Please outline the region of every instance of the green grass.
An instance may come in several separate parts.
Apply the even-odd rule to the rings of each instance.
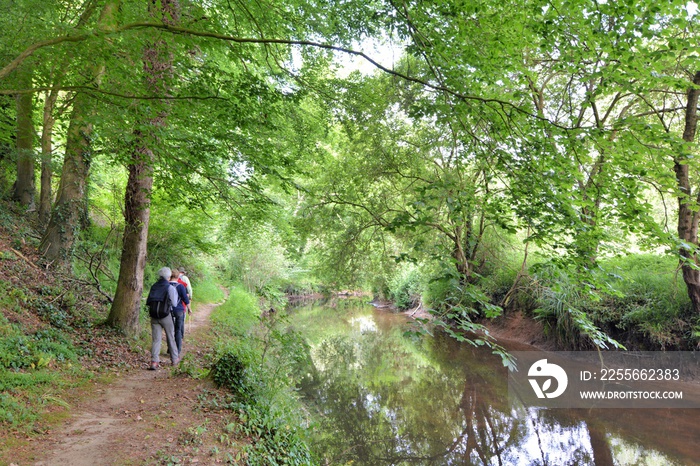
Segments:
[[[69,315],[64,309],[75,310],[73,295],[69,290],[58,291],[52,287],[42,286],[38,293],[0,281],[0,307],[3,311],[0,315],[0,424],[19,431],[31,431],[49,405],[67,406],[57,394],[90,378],[92,374],[80,370],[78,362],[79,350],[65,331]],[[23,325],[10,322],[5,314],[29,318],[32,311],[54,326],[44,324],[37,329],[29,331]]]
[[[678,262],[675,257],[646,254],[632,254],[600,261],[593,277],[595,286],[577,282],[565,271],[551,269],[543,269],[535,275],[533,295],[537,297],[535,314],[544,320],[558,340],[567,347],[578,348],[594,330],[591,325],[598,327],[631,349],[691,349],[697,343],[700,318],[693,315],[685,284],[681,275],[677,270]]]
[[[690,302],[682,275],[677,269],[679,263],[675,257],[645,254],[627,256],[606,261],[602,265],[604,269],[619,275],[618,286],[621,296],[606,300],[604,309],[600,314],[601,320],[617,320],[619,329],[631,330],[641,334],[653,344],[665,348],[684,348],[692,346],[698,339],[692,332],[700,328],[700,318],[692,315]]]
[[[55,367],[29,370],[19,372],[0,368],[0,424],[22,431],[30,431],[40,419],[42,414],[49,405],[68,406],[66,402],[62,400],[59,394],[90,379],[90,375],[70,363],[60,368]]]
[[[8,425],[18,429],[30,429],[39,418],[44,406],[51,404],[65,405],[61,400],[51,394],[73,385],[72,380],[87,377],[77,369],[77,350],[68,339],[57,330],[48,328],[26,336],[15,326],[3,326],[3,331],[0,337],[0,424]]]
[[[236,286],[231,289],[230,294],[226,302],[215,309],[211,316],[211,320],[214,328],[224,329],[234,335],[241,336],[245,335],[259,322],[260,310],[257,304],[257,299],[239,286]]]
[[[217,385],[228,388],[235,397],[229,408],[237,413],[242,421],[235,429],[238,434],[252,441],[244,447],[248,465],[286,464],[291,465],[308,465],[313,464],[309,450],[303,439],[304,433],[298,426],[302,425],[300,407],[294,393],[289,373],[296,358],[307,350],[294,334],[282,330],[276,316],[261,320],[257,298],[246,291],[240,286],[232,287],[228,300],[214,311],[211,318],[213,331],[218,337],[216,345],[217,360],[211,369],[212,376]]]
[[[573,266],[565,270],[535,254],[531,255],[525,275],[518,283],[514,294],[508,294],[520,268],[522,257],[512,253],[497,260],[483,271],[475,285],[491,304],[505,306],[507,311],[519,311],[542,320],[548,333],[563,348],[589,349],[595,344],[615,345],[604,336],[609,335],[630,349],[656,350],[661,349],[691,350],[700,342],[700,316],[694,315],[682,275],[678,268],[678,258],[672,255],[648,254],[632,254],[611,258],[601,258],[590,274],[577,273]],[[426,283],[422,298],[425,306],[439,311],[450,310],[454,302],[461,302],[466,289],[453,277],[449,280],[433,280]],[[445,269],[435,268],[429,277],[449,277],[455,274],[453,264],[444,264]]]
[[[663,300],[666,305],[678,305],[681,301],[688,301],[686,287],[678,268],[678,259],[671,256],[660,256],[648,254],[640,254],[638,255],[630,255],[602,261],[601,266],[607,273],[617,274],[620,278],[619,285],[622,292],[626,294],[635,294],[654,295]]]
[[[193,289],[194,303],[214,303],[221,302],[225,297],[224,293],[215,281],[210,275],[201,281],[192,282]]]

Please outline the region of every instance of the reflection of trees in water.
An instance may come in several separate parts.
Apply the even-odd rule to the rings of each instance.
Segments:
[[[499,466],[503,464],[502,455],[511,442],[516,441],[520,436],[517,431],[517,424],[513,422],[511,418],[507,417],[500,413],[494,416],[491,411],[491,407],[474,388],[465,383],[465,393],[461,404],[467,424],[465,431],[467,438],[466,447],[464,451],[464,461],[478,457],[482,464],[490,464],[492,457]]]
[[[313,449],[323,454],[328,464],[401,465],[413,464],[428,465],[614,465],[614,453],[622,447],[611,448],[610,434],[629,424],[625,437],[636,439],[632,426],[638,422],[640,414],[613,410],[596,413],[586,410],[555,410],[512,408],[507,400],[507,373],[497,357],[485,350],[460,344],[440,334],[424,339],[406,337],[396,326],[396,322],[382,315],[374,319],[375,326],[364,332],[358,322],[373,319],[371,314],[336,310],[311,314],[305,326],[316,342],[309,355],[310,366],[299,368],[297,379],[302,393],[319,414]],[[691,436],[696,426],[682,425]],[[632,440],[632,444],[647,452],[638,441]],[[334,332],[336,337],[322,337]]]
[[[586,423],[580,418],[571,415],[569,410],[550,410],[535,408],[520,408],[513,414],[528,421],[528,431],[523,440],[523,446],[520,450],[519,462],[510,464],[521,464],[533,466],[557,466],[562,465],[591,466],[595,465],[587,442],[588,432]]]
[[[329,302],[330,298],[325,296],[321,297],[313,296],[290,296],[285,306],[285,310],[289,312],[311,306],[324,306]]]
[[[593,423],[587,423],[590,441],[593,454],[593,463],[597,466],[611,466],[614,464],[612,452],[610,445],[606,437],[605,431],[598,425]]]
[[[668,409],[605,409],[589,410],[579,413],[605,433],[608,439],[612,438],[616,439],[612,449],[615,456],[638,457],[634,464],[646,464],[650,462],[658,464],[671,465],[700,464],[698,453],[700,449],[700,440],[696,410]],[[654,460],[648,460],[644,458],[661,458]]]
[[[362,344],[348,337],[337,337],[324,341],[314,354],[314,377],[306,379],[301,389],[314,403],[321,415],[322,434],[316,439],[317,447],[332,464],[341,464],[351,461],[361,464],[471,464],[475,460],[484,464],[506,464],[498,459],[503,451],[517,444],[522,431],[519,421],[492,406],[505,406],[504,392],[493,388],[493,381],[486,380],[482,373],[493,374],[492,368],[484,367],[474,371],[468,366],[443,365],[425,358],[422,365],[416,364],[416,356],[397,342],[374,333],[362,335]]]

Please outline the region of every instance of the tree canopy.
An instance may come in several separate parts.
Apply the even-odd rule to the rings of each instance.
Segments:
[[[186,247],[206,255],[214,244],[225,241],[288,270],[274,277],[313,276],[329,285],[367,287],[385,295],[392,276],[415,269],[443,316],[470,326],[474,315],[494,316],[507,306],[524,276],[551,267],[565,273],[593,303],[620,295],[615,275],[601,262],[626,251],[646,250],[678,257],[696,325],[700,315],[700,264],[697,257],[700,192],[696,138],[700,69],[697,4],[683,1],[610,2],[590,0],[491,2],[480,0],[416,1],[388,0],[331,2],[314,0],[209,2],[157,0],[147,2],[3,0],[0,25],[0,135],[3,191],[31,212],[36,210],[43,235],[39,248],[48,267],[70,268],[76,257],[76,244],[98,216],[95,208],[110,204],[125,217],[108,216],[120,226],[120,266],[112,272],[115,297],[109,321],[128,333],[136,333],[148,250],[163,254],[163,222],[198,239]],[[568,300],[563,312],[595,345],[607,342],[584,308]],[[374,73],[338,72],[340,55],[358,56],[375,66]],[[403,50],[391,64],[366,49],[372,39]],[[232,252],[228,266],[253,268],[255,262]],[[159,238],[149,240],[150,209],[157,209]],[[248,282],[265,289],[267,271]],[[504,268],[514,271],[509,278],[497,278]],[[184,242],[168,235],[173,249]],[[36,175],[36,161],[42,161],[42,177]]]

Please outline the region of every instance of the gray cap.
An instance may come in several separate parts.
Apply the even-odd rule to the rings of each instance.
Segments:
[[[169,280],[171,275],[171,269],[168,267],[162,267],[158,272],[159,277],[164,278],[167,280]]]

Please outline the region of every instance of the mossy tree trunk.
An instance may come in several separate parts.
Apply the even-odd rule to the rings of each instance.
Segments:
[[[143,145],[142,140],[139,145],[134,151],[134,161],[129,167],[129,174],[125,196],[125,225],[119,275],[115,297],[108,319],[108,324],[119,329],[128,335],[136,335],[139,330],[139,317],[141,298],[143,291],[143,282],[147,248],[148,228],[150,216],[150,198],[153,182],[153,164],[154,156],[152,151]]]
[[[160,143],[157,133],[167,125],[168,105],[166,101],[149,102],[146,112],[137,119],[135,134],[135,143],[132,153],[125,196],[125,226],[119,275],[115,297],[107,321],[108,325],[114,326],[127,335],[137,335],[139,331],[139,321],[147,248],[148,229],[150,216],[150,201],[153,183],[153,168]],[[143,62],[146,88],[155,96],[167,96],[171,89],[173,74],[173,58],[170,48],[164,39],[156,39],[145,46]],[[149,2],[149,14],[153,17],[159,17],[165,24],[176,24],[179,18],[180,8],[178,0],[162,0],[158,2]]]
[[[39,206],[39,224],[43,226],[47,225],[50,219],[52,196],[52,189],[51,185],[52,179],[52,158],[53,146],[52,142],[54,123],[55,125],[54,110],[58,95],[58,91],[54,89],[47,94],[44,106],[42,131],[41,138],[41,166]]]
[[[684,148],[684,153],[674,159],[674,168],[679,191],[678,235],[682,245],[680,249],[681,263],[683,277],[687,287],[687,291],[696,315],[700,314],[700,262],[696,249],[698,245],[698,226],[700,218],[700,212],[697,208],[700,204],[700,191],[694,194],[692,187],[689,162],[692,157],[689,149]],[[697,108],[700,95],[700,70],[693,77],[693,86],[688,92],[687,103],[685,113],[685,124],[682,138],[689,145],[695,140],[698,120]]]
[[[13,199],[22,205],[29,208],[33,207],[35,194],[35,159],[34,148],[35,132],[33,120],[33,94],[28,92],[17,95],[16,100],[16,116],[17,134],[16,138],[17,160],[17,168]],[[31,89],[31,73],[20,69],[21,88]]]
[[[83,92],[78,92],[74,99],[66,141],[64,161],[56,201],[52,209],[46,230],[42,237],[39,249],[45,262],[64,268],[70,267],[73,246],[81,225],[87,221],[86,191],[92,158],[91,147],[91,139],[93,128],[91,121],[93,107],[89,95]],[[120,0],[109,0],[103,8],[99,20],[100,29],[108,29],[116,24]],[[98,86],[106,67],[102,64],[96,64],[92,71],[92,85]]]
[[[45,261],[65,268],[70,265],[71,252],[80,227],[80,217],[85,211],[85,192],[90,169],[91,157],[90,139],[93,129],[88,117],[90,106],[89,97],[83,93],[79,93],[74,100],[67,136],[64,161],[55,204],[52,210],[48,225],[40,243],[40,251]]]

